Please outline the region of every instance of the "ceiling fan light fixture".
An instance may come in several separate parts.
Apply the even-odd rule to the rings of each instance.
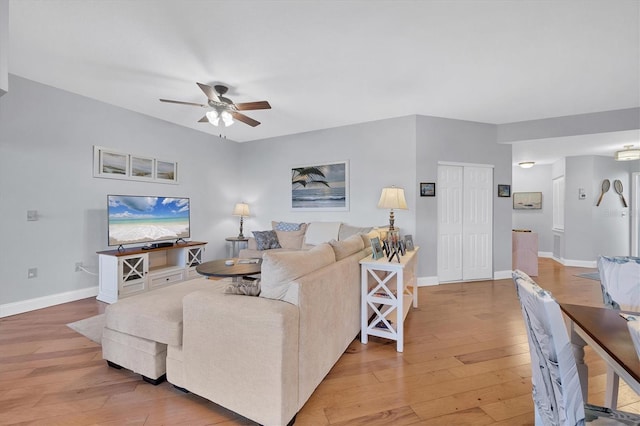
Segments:
[[[222,121],[223,127],[229,127],[234,123],[232,115],[228,111],[224,110],[220,112],[214,109],[206,113],[207,118],[212,125],[217,126],[221,125],[220,121]]]
[[[535,162],[531,161],[526,161],[524,162],[520,162],[518,163],[519,167],[524,168],[532,168],[535,164]]]
[[[625,161],[640,160],[640,149],[636,148],[633,148],[633,145],[625,145],[623,150],[617,151],[614,156],[615,161]]]

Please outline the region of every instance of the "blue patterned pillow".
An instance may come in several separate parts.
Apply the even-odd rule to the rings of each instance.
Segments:
[[[252,232],[256,241],[257,246],[257,250],[265,250],[272,249],[281,248],[275,231],[272,230],[268,231],[254,231]]]
[[[277,223],[273,224],[273,229],[277,231],[287,231],[287,232],[300,230],[302,223],[297,223],[279,222],[275,222]]]

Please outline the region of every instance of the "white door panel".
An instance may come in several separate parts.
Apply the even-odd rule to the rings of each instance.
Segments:
[[[462,166],[446,166],[441,165],[438,169],[438,271],[439,282],[489,279],[493,278],[492,243],[493,215],[493,171],[492,167]]]

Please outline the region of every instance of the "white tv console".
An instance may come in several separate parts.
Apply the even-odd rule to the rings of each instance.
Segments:
[[[184,243],[177,243],[167,247],[161,247],[144,250],[140,247],[103,251],[97,252],[99,259],[99,289],[97,299],[107,303],[115,303],[118,299],[184,281],[199,276],[194,268],[203,262],[203,254],[206,242],[189,241]]]

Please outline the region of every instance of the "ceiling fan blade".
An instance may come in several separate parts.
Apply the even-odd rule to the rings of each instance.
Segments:
[[[235,104],[237,111],[254,110],[267,109],[271,109],[271,107],[268,101],[255,101],[257,102],[237,103]]]
[[[243,114],[234,111],[230,111],[230,113],[233,117],[235,119],[249,125],[253,127],[255,127],[261,123]]]
[[[197,106],[206,108],[209,106],[207,105],[189,102],[180,101],[163,99],[158,99],[162,102],[173,103],[187,105]]]
[[[208,99],[220,103],[221,101],[219,97],[215,91],[212,87],[205,84],[199,83],[197,83],[197,84],[203,92],[204,92]]]
[[[208,118],[206,115],[204,116],[199,120],[197,121],[200,122],[209,122]]]

